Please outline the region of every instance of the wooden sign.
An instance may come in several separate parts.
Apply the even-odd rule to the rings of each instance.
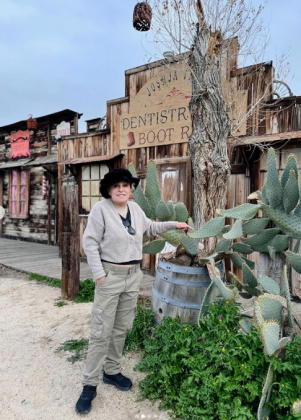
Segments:
[[[11,133],[11,156],[9,157],[13,158],[25,156],[30,156],[30,152],[29,147],[30,137],[28,129],[23,131],[21,130],[18,131],[14,133]]]
[[[66,136],[71,134],[71,129],[69,121],[68,123],[64,121],[63,121],[58,125],[57,126],[57,135],[64,136]]]
[[[187,142],[191,132],[191,121],[190,112],[188,107],[191,95],[191,76],[188,68],[182,64],[178,64],[172,68],[164,67],[162,71],[146,83],[135,96],[130,98],[129,113],[120,116],[120,150],[127,149],[165,145]]]

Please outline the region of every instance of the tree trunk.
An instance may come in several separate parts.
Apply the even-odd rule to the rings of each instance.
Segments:
[[[219,33],[211,33],[207,26],[202,13],[199,17],[199,24],[194,46],[190,55],[189,63],[192,74],[192,97],[189,105],[192,122],[192,134],[189,139],[188,148],[192,160],[194,192],[193,215],[197,229],[207,221],[216,216],[216,209],[224,207],[226,202],[226,192],[227,180],[230,174],[230,165],[227,153],[226,141],[230,128],[229,118],[226,112],[222,93],[221,78],[221,58]]]

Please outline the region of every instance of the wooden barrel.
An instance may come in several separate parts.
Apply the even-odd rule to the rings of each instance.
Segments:
[[[156,322],[160,323],[164,317],[170,317],[174,318],[178,316],[184,321],[192,323],[197,322],[198,316],[205,293],[211,282],[207,267],[189,267],[173,264],[161,259],[157,268],[155,282],[152,291],[152,310],[155,314]],[[217,266],[223,276],[223,263]]]

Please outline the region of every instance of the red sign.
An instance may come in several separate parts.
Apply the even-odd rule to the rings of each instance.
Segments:
[[[29,146],[30,138],[29,132],[30,131],[26,130],[22,131],[20,130],[16,132],[11,134],[11,158],[13,158],[25,156],[30,156]]]

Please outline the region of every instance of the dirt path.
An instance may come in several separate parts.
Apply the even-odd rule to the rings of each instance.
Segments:
[[[29,280],[23,275],[0,269],[0,408],[1,418],[8,420],[71,420],[85,417],[90,420],[119,420],[152,419],[169,420],[167,413],[160,411],[148,401],[137,402],[138,392],[138,381],[143,377],[142,373],[132,371],[139,358],[138,353],[132,353],[123,358],[123,373],[131,377],[134,385],[130,392],[122,392],[109,385],[99,384],[98,395],[94,401],[92,411],[84,417],[75,413],[74,406],[81,390],[81,380],[82,362],[72,364],[66,360],[68,354],[64,352],[55,353],[59,345],[67,340],[89,336],[89,322],[92,303],[80,304],[69,304],[60,308],[53,305],[60,297],[60,290]]]

